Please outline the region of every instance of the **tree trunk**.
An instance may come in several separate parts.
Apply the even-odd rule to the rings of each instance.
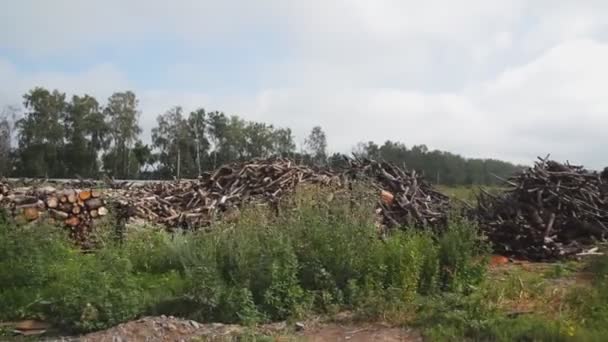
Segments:
[[[177,179],[180,180],[180,176],[181,160],[181,150],[178,145],[177,154]]]

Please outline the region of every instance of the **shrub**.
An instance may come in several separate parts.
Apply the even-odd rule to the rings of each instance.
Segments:
[[[57,265],[61,264],[76,256],[63,234],[55,229],[43,226],[27,228],[4,224],[0,224],[0,308],[0,320],[20,318],[35,315],[34,306],[39,302],[45,300],[43,291],[54,279],[49,270]]]
[[[258,207],[245,208],[237,221],[216,224],[207,231],[170,234],[152,227],[129,232],[126,239],[118,242],[111,238],[102,241],[103,248],[91,254],[83,254],[69,243],[65,235],[43,227],[29,229],[0,224],[0,304],[4,309],[1,320],[41,315],[70,330],[82,332],[103,328],[145,314],[172,314],[203,321],[241,322],[250,323],[301,316],[310,311],[333,312],[347,307],[375,319],[389,310],[417,304],[420,295],[437,295],[440,290],[467,293],[480,281],[486,265],[479,258],[485,251],[475,228],[466,222],[454,222],[448,231],[438,237],[430,232],[394,231],[383,240],[378,238],[373,211],[374,201],[370,194],[356,187],[352,192],[337,192],[331,195],[314,188],[306,188],[284,201],[278,216]]]
[[[44,309],[50,319],[62,326],[77,331],[86,331],[104,328],[135,317],[144,310],[145,304],[141,288],[134,274],[129,260],[117,253],[101,252],[97,255],[79,255],[53,267],[50,272],[55,279],[46,290],[46,299],[50,302]]]
[[[470,292],[475,285],[479,284],[483,280],[487,267],[487,254],[489,251],[489,245],[480,236],[477,227],[473,224],[464,220],[457,220],[451,222],[447,230],[439,236],[438,245],[439,251],[440,285],[443,290],[457,292]]]

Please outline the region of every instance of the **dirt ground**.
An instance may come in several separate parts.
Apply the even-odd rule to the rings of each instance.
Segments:
[[[312,321],[290,324],[284,322],[265,325],[251,329],[237,325],[215,324],[203,324],[193,321],[164,316],[158,317],[147,317],[134,321],[122,324],[110,329],[93,333],[80,337],[79,341],[88,342],[164,341],[227,341],[246,340],[279,341],[312,341],[316,342],[345,341],[361,342],[366,341],[422,341],[420,334],[410,329],[392,327],[379,323],[359,324],[321,323]]]

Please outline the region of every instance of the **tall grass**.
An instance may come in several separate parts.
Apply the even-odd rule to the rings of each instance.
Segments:
[[[368,316],[375,316],[396,305],[417,305],[420,296],[436,296],[443,292],[466,294],[482,282],[485,268],[483,242],[472,225],[465,222],[454,222],[442,236],[412,230],[396,231],[384,240],[378,239],[372,199],[365,191],[329,194],[318,189],[304,189],[283,202],[278,216],[260,207],[247,207],[237,221],[215,225],[210,231],[171,235],[158,229],[141,229],[129,233],[123,244],[107,241],[103,249],[93,254],[81,254],[57,228],[39,227],[26,228],[5,224],[0,225],[0,310],[0,320],[39,316],[76,332],[95,330],[146,314],[172,314],[199,320],[250,323],[299,317],[314,312],[332,312],[343,309],[350,309]]]

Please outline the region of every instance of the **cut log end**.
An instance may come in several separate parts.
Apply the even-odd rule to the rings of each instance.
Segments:
[[[32,221],[38,219],[40,214],[37,208],[35,207],[28,207],[24,209],[23,215],[27,221]]]
[[[75,227],[79,225],[80,221],[80,220],[77,216],[73,216],[65,220],[65,224],[71,227]]]
[[[46,202],[47,207],[50,208],[57,208],[58,204],[58,199],[55,197],[49,197]]]
[[[104,216],[108,214],[108,210],[104,207],[100,207],[97,211],[98,215],[100,216]]]
[[[86,207],[90,210],[97,209],[103,206],[103,203],[101,199],[97,198],[89,198],[85,203]]]
[[[83,201],[85,201],[91,198],[91,191],[84,190],[79,193],[79,199]]]

